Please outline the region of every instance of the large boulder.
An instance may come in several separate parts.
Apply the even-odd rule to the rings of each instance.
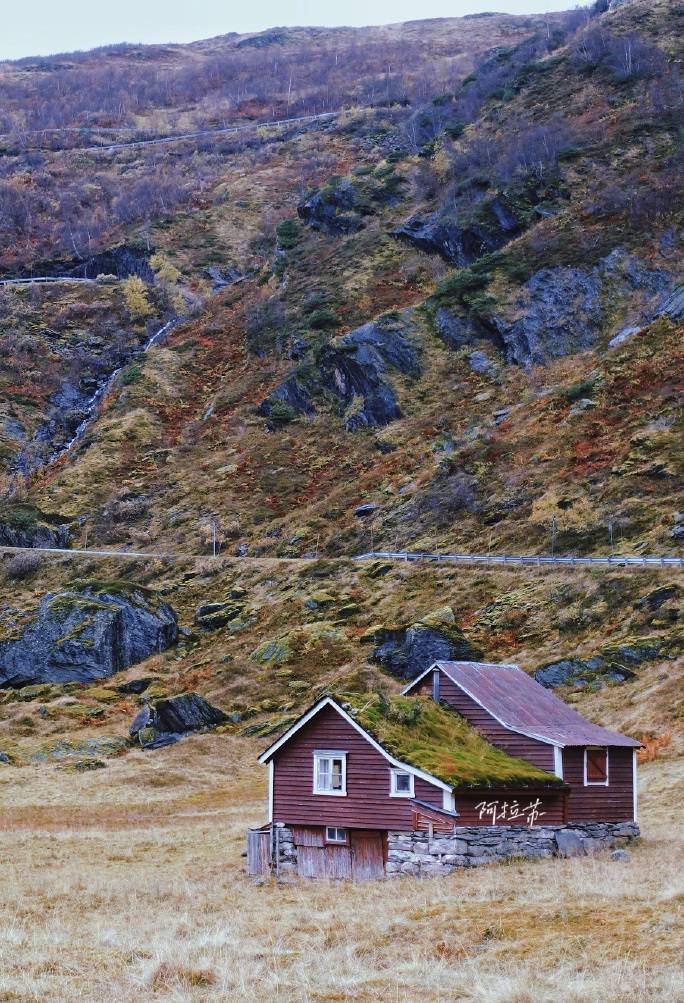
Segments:
[[[156,748],[174,743],[186,734],[213,728],[227,721],[229,716],[194,691],[173,697],[160,699],[144,706],[134,719],[129,730],[130,738],[137,739],[144,748]]]
[[[401,416],[395,393],[387,378],[388,370],[394,370],[404,375],[417,376],[420,372],[418,353],[412,339],[413,323],[410,311],[382,317],[334,339],[320,351],[314,366],[308,364],[293,372],[260,406],[259,412],[269,418],[273,426],[284,415],[310,414],[315,410],[313,399],[326,397],[335,403],[338,413],[343,416],[347,430],[351,431],[366,427],[382,427]]]
[[[379,629],[374,632],[374,638],[377,643],[371,658],[390,673],[402,679],[415,678],[437,661],[464,660],[478,660],[482,655],[468,640],[457,624],[451,607],[445,607],[432,613],[406,628],[392,629]]]
[[[177,617],[173,609],[149,590],[124,582],[80,583],[71,590],[45,596],[32,620],[26,626],[17,627],[0,641],[0,686],[17,688],[38,683],[90,682],[110,677],[117,672],[173,645],[178,637]]]

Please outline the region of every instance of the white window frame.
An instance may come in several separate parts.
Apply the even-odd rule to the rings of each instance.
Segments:
[[[390,771],[390,797],[405,798],[415,798],[414,787],[414,775],[408,771],[393,767]],[[397,775],[408,776],[410,781],[409,791],[401,791],[397,789]]]
[[[347,752],[338,750],[315,750],[313,754],[313,794],[321,796],[336,796],[338,797],[347,795]],[[342,786],[340,790],[331,790],[319,789],[318,785],[319,767],[319,762],[324,759],[340,759],[342,767],[341,772],[341,776]]]
[[[325,843],[333,845],[349,845],[349,832],[348,828],[339,826],[326,826],[325,831]],[[332,831],[344,834],[342,839],[331,838],[329,834]]]
[[[609,747],[594,746],[584,748],[584,786],[609,786]],[[605,780],[595,781],[597,780],[588,780],[587,768],[588,764],[588,750],[597,751],[604,751],[606,759],[606,776]]]

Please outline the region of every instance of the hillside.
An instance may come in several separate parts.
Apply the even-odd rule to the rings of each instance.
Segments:
[[[680,861],[684,695],[681,573],[670,569],[490,568],[353,560],[368,550],[684,555],[684,202],[684,6],[671,0],[628,0],[550,16],[485,15],[365,29],[282,29],[179,46],[124,46],[0,65],[0,280],[39,276],[90,281],[0,285],[0,545],[27,548],[0,558],[0,801],[11,807],[0,829],[7,857],[56,867],[61,905],[36,895],[32,879],[12,870],[11,901],[42,901],[50,918],[39,937],[33,905],[0,952],[0,999],[58,999],[60,979],[75,978],[80,999],[101,1000],[105,983],[128,1001],[144,987],[161,999],[236,998],[296,1001],[444,999],[458,970],[460,999],[482,1000],[676,1000],[681,891],[671,877]],[[562,861],[550,880],[537,864],[516,864],[476,885],[460,875],[454,896],[413,882],[371,920],[373,893],[316,891],[312,920],[297,888],[254,888],[238,860],[244,827],[262,820],[266,781],[254,759],[266,742],[323,692],[397,691],[431,656],[516,661],[593,720],[641,739],[644,841],[618,880],[608,861]],[[130,721],[147,703],[189,691],[199,692],[228,715],[219,733],[144,752],[128,739]],[[73,912],[87,899],[86,942],[53,971],[50,937],[72,939]],[[161,558],[117,560],[31,553],[40,546],[147,551]],[[32,970],[25,978],[10,962],[17,943],[30,949]],[[224,900],[252,905],[226,933]],[[157,930],[170,901],[181,918],[166,939]],[[409,934],[418,946],[410,966],[393,953]],[[331,920],[353,929],[353,948],[329,932]],[[196,132],[203,136],[162,145],[125,145]],[[85,897],[73,859],[81,859],[94,883]],[[108,932],[96,919],[104,901],[113,902]],[[318,967],[305,971],[300,952],[316,951]],[[242,957],[249,973],[242,984],[231,974]],[[135,902],[137,943],[124,919]],[[272,893],[285,908],[274,927]],[[96,860],[105,833],[106,875]]]
[[[120,244],[98,245],[89,272],[111,276],[93,283],[4,287],[4,457],[7,491],[0,524],[4,543],[92,546],[210,554],[214,539],[226,562],[186,573],[182,565],[72,566],[27,557],[6,558],[7,621],[31,615],[40,594],[92,576],[160,587],[194,635],[174,656],[174,688],[198,682],[241,714],[259,697],[271,708],[297,706],[297,686],[323,685],[321,655],[329,673],[363,679],[374,628],[398,631],[447,606],[486,657],[521,657],[529,668],[653,631],[678,655],[676,591],[663,613],[630,613],[659,577],[597,572],[596,587],[543,575],[510,582],[508,573],[354,567],[347,559],[368,549],[681,554],[682,464],[681,146],[682,104],[677,87],[681,12],[674,5],[629,3],[612,12],[543,19],[477,18],[377,29],[361,44],[358,33],[297,30],[287,37],[223,38],[170,51],[143,50],[142,70],[127,69],[142,89],[150,64],[182,78],[181,65],[232,52],[276,50],[296,62],[311,44],[321,60],[345,45],[369,73],[385,43],[408,46],[398,101],[346,111],[336,118],[263,131],[219,156],[195,203],[126,227]],[[57,58],[46,67],[24,61],[4,68],[17,96],[26,95],[48,70],[76,80],[141,53],[128,49]],[[85,175],[93,156],[115,186],[114,170],[149,172],[148,153],[137,149],[95,155],[61,151],[41,156]],[[247,683],[260,644],[292,635],[292,650],[257,695]],[[223,600],[235,583],[246,592],[226,632],[193,628],[196,607]],[[418,81],[432,36],[439,37],[438,66],[452,65],[451,89],[425,102]],[[206,154],[182,145],[152,156],[198,171]],[[70,129],[88,114],[77,102],[66,102],[61,114]],[[263,558],[306,559],[303,565],[263,563]],[[154,334],[171,319],[170,331],[157,342]],[[621,62],[627,44],[633,64]]]

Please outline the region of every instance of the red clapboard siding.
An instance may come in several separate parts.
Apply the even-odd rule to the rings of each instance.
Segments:
[[[451,706],[471,724],[493,745],[512,755],[550,772],[554,773],[554,755],[553,746],[508,730],[502,725],[487,711],[459,688],[443,671],[440,675],[440,699]],[[430,673],[415,691],[427,695],[432,695],[432,676]]]
[[[389,796],[391,763],[330,706],[324,708],[280,749],[274,757],[274,795],[273,820],[292,825],[336,825],[341,827],[375,829],[411,829],[412,807],[411,798],[393,798]],[[313,795],[313,752],[318,749],[329,749],[347,752],[347,797]],[[416,776],[415,781],[415,798],[442,807],[442,789]]]
[[[566,747],[563,751],[563,781],[571,787],[568,805],[568,822],[589,822],[593,821],[610,822],[629,821],[633,819],[633,748],[613,747],[608,748],[608,785],[584,785],[584,749],[580,747]]]
[[[559,792],[518,788],[516,789],[495,789],[461,792],[457,791],[455,797],[456,810],[460,813],[455,825],[460,826],[489,825],[494,824],[491,816],[486,815],[480,816],[480,810],[475,808],[481,801],[498,802],[500,810],[505,801],[509,805],[516,800],[521,811],[539,798],[541,804],[539,809],[541,813],[535,822],[536,826],[564,824],[564,792]],[[511,819],[508,815],[496,820],[496,825],[518,825],[525,826],[529,823],[525,817]]]

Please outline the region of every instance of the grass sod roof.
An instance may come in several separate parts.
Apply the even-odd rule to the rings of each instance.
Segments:
[[[557,777],[490,745],[463,717],[428,697],[409,697],[346,693],[332,696],[352,717],[394,757],[431,775],[454,787],[538,786],[563,783]]]

